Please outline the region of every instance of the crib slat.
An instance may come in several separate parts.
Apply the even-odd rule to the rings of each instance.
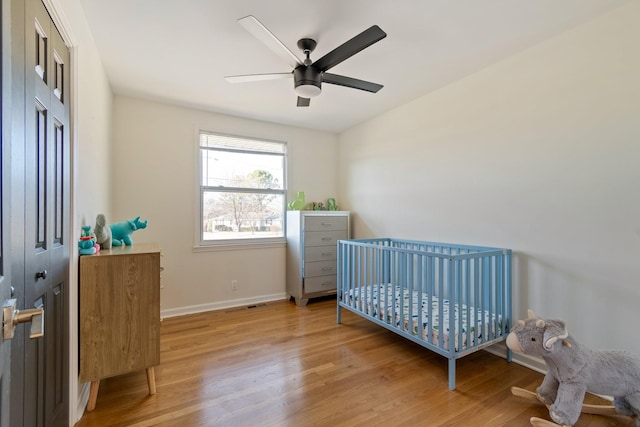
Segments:
[[[439,348],[444,348],[444,338],[443,340],[444,333],[443,329],[445,326],[444,313],[443,308],[444,300],[449,296],[445,294],[444,287],[444,276],[443,272],[444,268],[444,258],[439,258],[438,266],[439,268],[439,293],[438,316],[439,321],[438,324],[438,344],[437,344]]]
[[[339,325],[342,321],[341,314],[341,307],[340,302],[344,295],[343,267],[344,265],[342,261],[342,251],[344,247],[339,240],[337,243],[337,298],[338,304],[336,304],[336,321]]]
[[[502,335],[502,328],[501,324],[500,319],[503,315],[504,299],[503,285],[502,264],[503,259],[499,256],[496,256],[496,289],[498,297],[497,296],[498,301],[496,309],[495,324],[495,328],[496,336]]]
[[[455,290],[454,307],[457,308],[458,314],[456,319],[455,311],[449,315],[454,318],[454,329],[450,333],[450,340],[453,340],[458,349],[463,350],[463,345],[462,345],[464,333],[463,331],[464,307],[462,303],[462,265],[463,259],[454,261],[455,266],[454,270],[454,282]],[[453,348],[451,352],[455,352],[456,348]]]
[[[470,296],[471,291],[470,286],[470,264],[473,260],[463,260],[463,277],[464,293],[465,295],[462,301],[466,306],[467,321],[466,332],[466,346],[475,345],[475,341],[472,337],[472,331],[475,331],[477,324],[476,319],[477,315],[474,311],[472,300]],[[477,335],[475,332],[473,336]]]
[[[424,333],[423,312],[424,308],[423,305],[423,301],[428,300],[428,295],[425,295],[426,277],[426,273],[425,269],[426,263],[426,256],[420,256],[419,259],[417,276],[419,281],[418,290],[418,303],[417,334],[423,340],[425,336]]]
[[[479,345],[487,339],[485,331],[485,318],[482,298],[481,297],[481,285],[479,279],[480,265],[478,259],[474,259],[473,279],[474,283],[475,295],[474,305],[481,316],[479,323],[481,334],[481,339],[477,338],[478,334],[475,335],[477,340]]]
[[[429,256],[428,259],[428,290],[429,300],[427,306],[428,316],[427,314],[428,323],[427,342],[433,343],[433,303],[435,296],[435,259],[433,256]]]
[[[505,288],[505,314],[503,318],[503,322],[505,334],[510,330],[511,326],[511,317],[512,313],[511,298],[512,298],[511,289],[512,279],[511,250],[504,250],[506,259],[505,266],[505,280],[504,284]],[[512,362],[512,350],[507,346],[507,361]]]
[[[378,296],[379,302],[381,299],[381,293],[380,284],[384,283],[384,279],[383,268],[384,268],[383,257],[384,251],[380,250],[374,250],[374,256],[376,259],[376,269],[377,275],[375,280],[374,280],[372,285],[375,285],[379,290]],[[384,320],[384,315],[382,309],[379,308],[377,314],[377,319]]]

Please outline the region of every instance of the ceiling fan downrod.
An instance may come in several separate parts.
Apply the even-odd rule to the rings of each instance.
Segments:
[[[317,45],[317,43],[315,40],[308,38],[303,38],[298,40],[297,44],[298,48],[302,51],[306,58],[304,61],[304,65],[309,66],[313,62],[310,60],[310,56],[311,52],[313,52]]]

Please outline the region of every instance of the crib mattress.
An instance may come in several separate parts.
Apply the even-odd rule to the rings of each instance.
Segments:
[[[502,316],[494,314],[480,308],[468,307],[464,304],[450,304],[448,299],[440,300],[437,296],[421,295],[416,291],[411,292],[407,289],[399,286],[381,284],[351,289],[348,293],[348,301],[350,305],[367,314],[405,331],[409,333],[409,308],[411,304],[411,334],[419,336],[419,302],[422,307],[422,340],[448,350],[448,341],[451,335],[449,324],[449,317],[453,311],[455,327],[454,336],[454,345],[457,352],[463,350],[468,346],[467,342],[470,337],[469,347],[485,342],[494,337],[503,335]],[[439,338],[441,331],[443,335],[443,345],[439,346]],[[429,319],[428,305],[431,304],[432,319]],[[462,332],[462,348],[458,348],[460,342],[458,337]],[[440,319],[440,304],[442,304],[442,319]]]

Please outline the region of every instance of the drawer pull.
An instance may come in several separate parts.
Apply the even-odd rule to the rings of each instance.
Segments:
[[[320,284],[323,286],[329,286],[333,284],[330,282],[324,282]]]
[[[322,271],[332,271],[333,269],[333,267],[324,267],[323,266]]]
[[[324,252],[323,251],[322,256],[331,256],[334,254],[331,252]]]
[[[322,222],[321,225],[324,226],[332,226],[332,223],[328,222]]]
[[[329,241],[333,239],[330,237],[324,237],[323,236],[322,241]]]

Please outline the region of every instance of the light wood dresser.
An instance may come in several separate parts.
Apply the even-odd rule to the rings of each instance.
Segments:
[[[155,394],[155,378],[154,367],[160,363],[160,250],[157,244],[143,244],[102,249],[97,255],[81,256],[79,262],[79,280],[80,378],[82,382],[92,381],[87,411],[95,409],[100,379],[146,369],[149,394]]]

